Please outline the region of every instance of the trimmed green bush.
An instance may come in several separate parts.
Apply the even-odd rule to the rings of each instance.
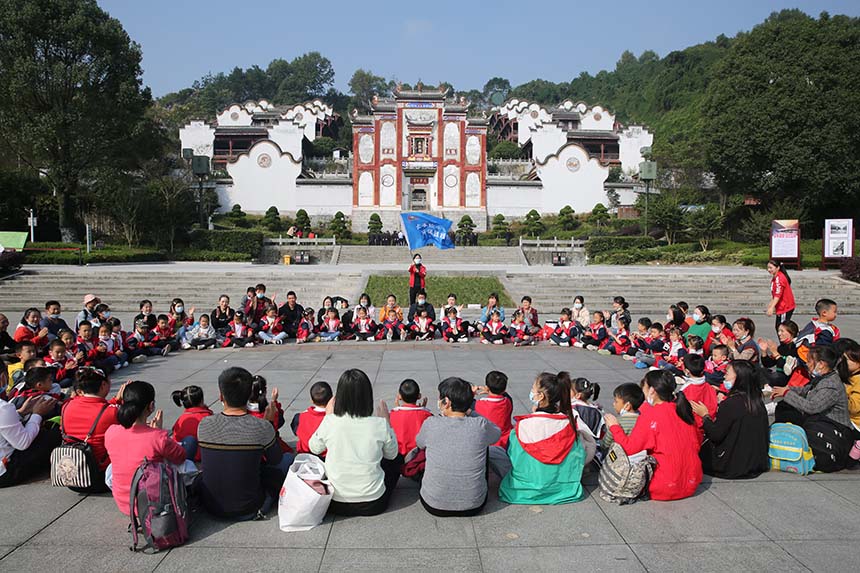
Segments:
[[[186,249],[172,253],[170,259],[176,261],[207,261],[230,262],[246,262],[251,260],[252,256],[247,253],[242,253],[222,251]]]
[[[212,231],[199,229],[191,232],[189,239],[189,246],[191,250],[204,251],[213,251],[233,253],[246,253],[252,257],[258,256],[262,247],[263,233],[256,231],[242,231],[238,230],[228,231]]]
[[[585,245],[586,253],[589,257],[594,257],[599,254],[610,252],[616,252],[627,251],[635,249],[644,249],[655,248],[659,245],[654,238],[648,237],[600,236],[602,237],[594,237],[588,240]]]

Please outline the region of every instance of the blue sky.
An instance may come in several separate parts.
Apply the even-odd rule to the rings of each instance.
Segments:
[[[860,16],[860,0],[797,1],[791,2],[771,0],[638,0],[617,0],[613,2],[494,0],[488,2],[436,0],[417,2],[386,0],[365,1],[193,0],[98,0],[103,8],[121,21],[129,35],[143,47],[144,80],[156,97],[185,87],[209,72],[227,72],[234,67],[266,66],[273,58],[291,59],[308,51],[319,51],[333,62],[336,87],[346,91],[349,78],[357,67],[368,69],[379,75],[412,83],[420,79],[429,84],[448,80],[458,89],[480,88],[492,76],[506,77],[515,85],[536,78],[565,82],[585,71],[593,74],[603,69],[612,69],[624,49],[638,54],[649,48],[662,56],[671,51],[751,28],[776,10],[797,7],[816,17],[821,11]]]

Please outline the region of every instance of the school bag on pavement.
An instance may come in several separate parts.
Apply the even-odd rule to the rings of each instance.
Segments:
[[[769,451],[770,465],[771,469],[786,472],[806,475],[812,472],[815,466],[815,460],[807,438],[806,432],[802,427],[789,423],[774,423],[770,428]]]
[[[830,419],[823,415],[813,415],[804,420],[803,428],[806,433],[810,448],[813,454],[815,462],[814,466],[817,471],[829,473],[844,469],[848,463],[850,452],[854,443],[851,429]]]
[[[598,482],[600,490],[600,497],[606,501],[617,503],[621,505],[633,503],[646,492],[657,463],[654,457],[646,454],[642,458],[642,453],[632,456],[628,456],[620,444],[614,442],[605,456],[598,477]]]
[[[177,468],[167,462],[154,462],[145,458],[135,473],[131,483],[129,508],[132,551],[138,551],[138,528],[140,527],[147,544],[154,552],[181,545],[187,541],[190,518],[184,482]]]
[[[100,474],[98,465],[89,442],[97,427],[98,422],[109,405],[105,404],[101,409],[87,435],[82,441],[67,435],[61,418],[61,431],[64,442],[68,439],[72,443],[63,443],[52,451],[50,459],[51,465],[51,482],[53,487],[68,487],[86,489],[93,485],[93,478]]]

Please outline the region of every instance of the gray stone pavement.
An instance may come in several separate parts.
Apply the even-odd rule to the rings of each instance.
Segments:
[[[643,502],[623,507],[603,502],[596,493],[596,474],[583,477],[590,496],[578,503],[560,506],[510,506],[497,501],[498,480],[493,479],[487,508],[473,518],[435,518],[420,506],[416,484],[402,478],[386,514],[369,518],[327,518],[321,526],[304,533],[281,533],[275,516],[266,521],[232,524],[197,513],[188,545],[151,556],[129,552],[125,521],[110,496],[84,496],[51,487],[47,477],[0,493],[0,571],[245,571],[415,570],[558,571],[577,567],[600,571],[799,571],[852,570],[860,558],[860,471],[804,477],[772,472],[753,480],[735,482],[706,478],[694,497],[676,502]],[[507,372],[516,413],[527,412],[528,391],[537,372],[567,370],[601,384],[600,403],[611,410],[611,392],[619,383],[638,382],[642,374],[625,361],[581,350],[542,346],[519,348],[469,344],[451,345],[436,343],[356,343],[293,345],[181,352],[123,370],[114,378],[114,388],[127,378],[148,380],[157,387],[157,406],[165,410],[165,428],[172,424],[180,412],[169,399],[169,392],[193,383],[203,387],[207,401],[217,410],[217,375],[227,366],[242,366],[267,377],[270,388],[278,387],[287,418],[309,406],[309,384],[322,379],[334,384],[345,368],[362,368],[373,381],[375,397],[392,403],[400,380],[415,377],[433,405],[438,381],[453,374],[479,384],[490,369]],[[287,427],[280,431],[287,441],[295,441]]]

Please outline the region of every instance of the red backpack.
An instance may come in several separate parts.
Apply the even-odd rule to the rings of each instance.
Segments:
[[[190,518],[186,496],[186,488],[177,469],[169,463],[161,462],[153,462],[145,459],[136,471],[132,480],[130,491],[131,550],[138,551],[138,528],[140,527],[149,547],[155,552],[165,549],[181,545],[189,539],[188,533]]]

